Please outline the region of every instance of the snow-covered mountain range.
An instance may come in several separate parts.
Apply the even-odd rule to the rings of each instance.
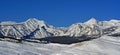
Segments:
[[[57,40],[63,42],[71,42],[75,40],[79,40],[78,37],[83,37],[79,39],[82,39],[86,34],[86,37],[100,37],[98,38],[92,39],[87,41],[83,41],[74,43],[68,45],[64,44],[53,43],[53,42],[46,44],[35,43],[26,41],[24,41],[20,43],[16,43],[7,41],[1,41],[5,39],[6,38],[0,38],[0,55],[120,55],[120,20],[101,21],[97,21],[95,18],[91,18],[91,19],[83,23],[78,23],[70,25],[72,26],[66,27],[55,27],[44,22],[45,21],[38,20],[34,18],[30,19],[27,20],[27,21],[19,23],[13,22],[1,22],[0,25],[0,37],[3,36],[8,37],[12,37],[16,39],[17,38],[32,38],[34,39],[29,39],[27,40],[38,41],[33,38],[39,38],[39,41],[41,38],[54,37],[62,37],[61,40],[59,38],[51,39],[49,40]],[[66,36],[70,37],[68,39],[66,38],[63,39],[63,37],[67,37]]]
[[[96,37],[107,34],[110,35],[108,34],[120,33],[120,30],[119,32],[120,28],[119,29],[120,25],[120,20],[116,20],[104,21],[98,21],[94,18],[92,18],[89,20],[83,23],[78,23],[70,25],[72,26],[66,27],[55,27],[51,25],[48,24],[42,20],[39,20],[35,18],[31,18],[27,20],[27,21],[19,23],[13,22],[1,22],[0,25],[0,35],[12,37],[17,38],[41,38],[53,36],[63,36],[78,37],[83,35],[98,36]]]

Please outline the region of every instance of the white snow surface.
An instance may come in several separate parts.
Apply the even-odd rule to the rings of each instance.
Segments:
[[[69,45],[61,44],[55,44],[51,43],[47,44],[41,44],[37,43],[23,42],[22,44],[18,43],[14,43],[5,41],[0,41],[0,55],[120,55],[120,37],[116,37],[116,39],[111,38],[113,37],[107,36],[103,36],[100,38],[89,41],[81,42]],[[119,40],[115,40],[118,38],[119,38]]]

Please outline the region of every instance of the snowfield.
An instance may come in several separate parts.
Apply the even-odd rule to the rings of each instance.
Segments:
[[[37,43],[25,42],[21,43],[23,44],[19,43],[16,43],[4,41],[0,41],[0,55],[120,55],[120,37],[103,36],[102,36],[101,38],[96,39],[89,41],[81,42],[73,44],[68,45],[64,44],[56,44],[58,43],[54,44],[56,43],[42,44]]]

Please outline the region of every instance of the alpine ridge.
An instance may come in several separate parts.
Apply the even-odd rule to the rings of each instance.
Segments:
[[[12,37],[17,38],[42,38],[47,37],[62,36],[77,37],[79,37],[83,35],[85,35],[95,37],[99,37],[106,34],[109,35],[113,34],[117,32],[118,33],[120,33],[118,30],[120,30],[120,21],[118,20],[102,21],[98,21],[94,18],[92,18],[89,20],[83,23],[78,23],[70,25],[72,26],[66,27],[55,27],[51,25],[50,25],[45,22],[41,20],[39,20],[35,18],[31,18],[27,20],[27,21],[19,23],[13,22],[1,22],[0,25],[0,35]]]

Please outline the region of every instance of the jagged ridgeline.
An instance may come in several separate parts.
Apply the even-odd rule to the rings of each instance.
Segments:
[[[77,23],[72,25],[68,27],[55,27],[46,23],[45,22],[41,20],[37,20],[36,18],[30,18],[32,19],[28,19],[27,21],[19,23],[13,22],[1,22],[0,25],[0,37],[11,37],[17,39],[38,39],[50,37],[65,37],[63,36],[72,37],[80,37],[87,36],[84,38],[92,37],[90,38],[99,37],[102,35],[107,34],[111,35],[110,34],[112,33],[113,35],[114,32],[119,30],[120,25],[120,21],[118,20],[102,21],[98,21],[94,18],[92,18],[86,22],[82,23]]]

